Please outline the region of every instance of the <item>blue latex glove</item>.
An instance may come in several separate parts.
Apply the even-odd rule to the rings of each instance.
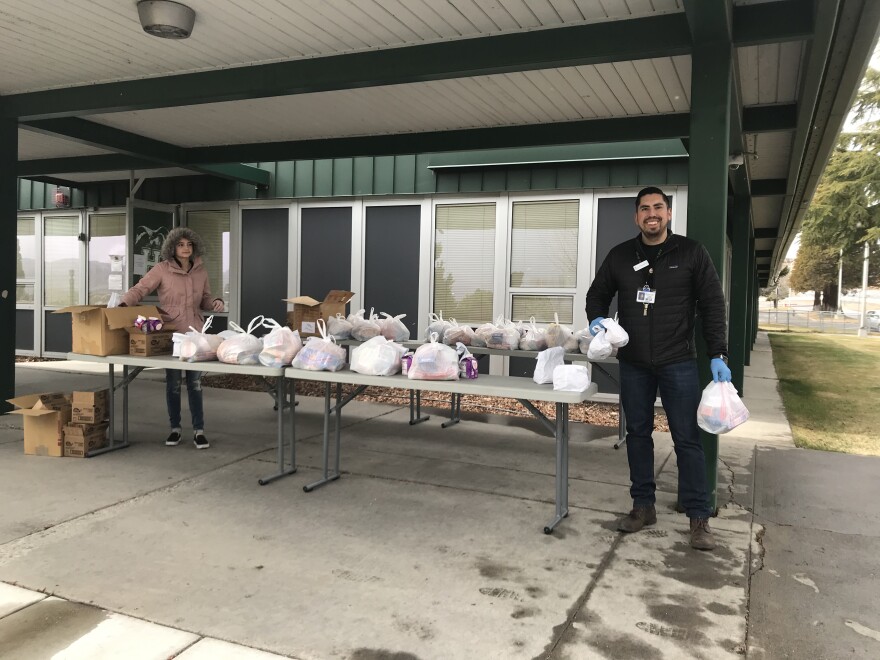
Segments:
[[[589,326],[589,330],[592,336],[595,336],[600,330],[604,330],[604,328],[601,324],[605,317],[600,316],[595,319],[591,322]]]
[[[714,382],[727,382],[731,381],[731,372],[729,368],[721,358],[713,358],[710,363],[710,366]]]

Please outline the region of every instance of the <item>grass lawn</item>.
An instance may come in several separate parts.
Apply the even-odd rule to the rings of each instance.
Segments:
[[[774,333],[769,334],[773,352],[773,358],[780,384],[783,402],[793,433],[795,444],[799,447],[858,454],[880,455],[880,340],[873,338],[859,338],[854,336]]]

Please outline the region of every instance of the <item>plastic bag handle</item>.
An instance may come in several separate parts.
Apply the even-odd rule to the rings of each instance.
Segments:
[[[435,332],[431,332],[429,336],[429,339],[431,343],[437,343],[439,339],[439,334]]]
[[[207,331],[211,326],[213,321],[214,315],[210,315],[206,320],[202,328],[201,334],[202,333],[203,334],[207,333]]]
[[[558,314],[557,312],[554,312],[554,321],[556,325],[559,325]]]
[[[264,318],[262,326],[269,329],[276,329],[282,327],[275,319],[271,318]]]
[[[336,344],[336,339],[333,335],[329,335],[327,331],[326,324],[323,318],[319,318],[316,322],[316,327],[321,336],[323,340]]]
[[[245,329],[240,326],[235,322],[233,321],[229,321],[228,324],[229,329],[230,329],[235,332],[240,333],[246,333]]]
[[[266,318],[262,315],[258,315],[252,319],[247,328],[247,334],[252,334],[253,330],[254,330],[262,326]]]

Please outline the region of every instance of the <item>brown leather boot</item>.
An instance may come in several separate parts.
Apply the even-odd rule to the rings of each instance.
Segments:
[[[655,506],[651,505],[647,507],[634,507],[627,516],[621,519],[618,524],[618,530],[623,532],[630,533],[637,532],[647,525],[653,525],[657,522]]]
[[[690,518],[690,535],[691,533],[690,543],[691,547],[700,550],[713,550],[715,547],[715,542],[709,526],[709,522],[707,518]]]

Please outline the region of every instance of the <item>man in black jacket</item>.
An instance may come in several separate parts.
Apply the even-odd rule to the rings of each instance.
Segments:
[[[656,187],[641,189],[636,200],[635,222],[641,234],[612,248],[600,268],[586,296],[586,310],[593,336],[601,329],[614,295],[618,294],[619,324],[629,333],[629,344],[619,349],[621,402],[626,418],[627,435],[626,444],[630,472],[633,509],[617,526],[623,532],[635,532],[656,522],[653,447],[654,404],[658,389],[667,417],[678,462],[680,501],[690,519],[691,547],[710,551],[715,545],[708,523],[710,514],[704,453],[697,425],[697,409],[701,395],[694,337],[695,316],[699,312],[715,381],[730,381],[727,359],[725,301],[718,276],[707,250],[695,240],[673,234],[668,227],[672,213],[669,197]]]

